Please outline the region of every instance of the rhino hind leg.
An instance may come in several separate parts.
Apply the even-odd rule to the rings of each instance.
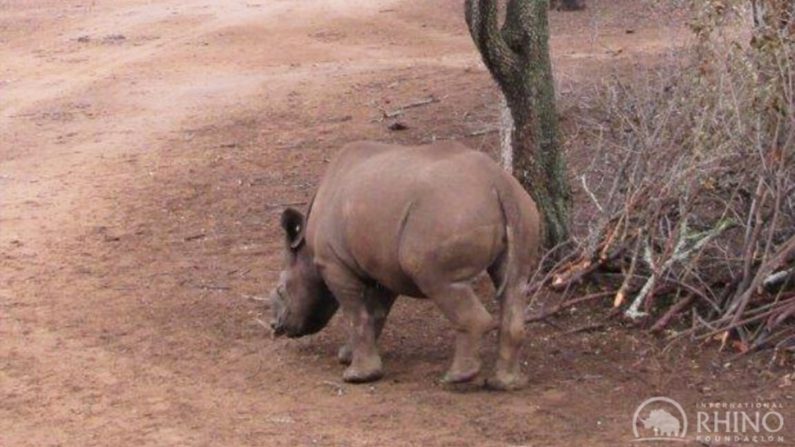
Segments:
[[[441,309],[443,313],[453,325],[456,332],[454,358],[451,366],[443,378],[443,383],[462,383],[470,381],[477,377],[481,368],[481,361],[479,352],[483,335],[495,328],[493,319],[472,289],[471,284],[459,282],[422,290]]]
[[[519,287],[514,287],[506,290],[501,300],[498,354],[495,369],[494,376],[487,380],[487,385],[491,388],[499,390],[515,390],[525,387],[528,381],[527,377],[522,371],[520,354],[525,332],[524,323],[524,289]]]
[[[527,385],[527,377],[522,371],[520,354],[525,335],[524,314],[527,299],[523,282],[515,280],[526,275],[513,275],[507,274],[511,264],[507,256],[502,256],[487,270],[496,290],[500,306],[499,339],[497,353],[497,363],[494,369],[494,376],[487,380],[486,384],[489,388],[507,391],[520,389]]]
[[[515,390],[525,387],[528,381],[527,377],[522,371],[520,354],[525,335],[524,312],[526,305],[526,296],[524,284],[514,279],[524,277],[524,275],[507,275],[509,264],[504,258],[489,269],[489,274],[497,290],[500,309],[498,352],[494,376],[487,380],[487,387],[499,390]]]
[[[385,289],[378,287],[371,287],[366,290],[365,295],[367,301],[367,305],[374,319],[375,340],[377,341],[381,334],[389,313],[397,295]],[[354,345],[353,334],[351,334],[347,342],[340,347],[337,355],[339,362],[345,365],[350,365],[353,357],[353,347]]]

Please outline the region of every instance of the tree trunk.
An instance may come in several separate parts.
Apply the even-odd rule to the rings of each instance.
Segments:
[[[466,0],[466,17],[470,32],[483,58],[485,64],[502,90],[513,120],[511,132],[512,156],[502,158],[512,160],[514,174],[535,200],[544,217],[545,245],[549,248],[567,240],[569,236],[569,213],[571,205],[571,193],[568,183],[566,164],[561,151],[554,88],[549,50],[548,0],[508,0],[505,23],[501,27],[498,22],[498,0]]]

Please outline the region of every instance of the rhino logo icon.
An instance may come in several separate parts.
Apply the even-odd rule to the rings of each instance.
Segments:
[[[649,429],[649,428],[653,429],[655,436],[676,436],[679,434],[680,426],[679,420],[664,409],[656,409],[651,411],[649,417],[646,419],[641,419],[645,428]]]
[[[665,397],[654,397],[643,402],[637,409],[633,418],[633,431],[636,441],[684,441],[687,430],[687,417],[681,405],[672,399]],[[641,426],[645,429],[643,434],[652,436],[642,436],[639,430]]]

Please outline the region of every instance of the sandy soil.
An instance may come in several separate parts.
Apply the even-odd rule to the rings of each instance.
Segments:
[[[305,202],[329,158],[344,141],[367,138],[408,143],[455,137],[480,150],[495,151],[495,134],[469,136],[495,126],[497,94],[462,25],[461,1],[335,0],[0,0],[0,446],[183,445],[390,445],[622,445],[632,440],[631,415],[642,400],[661,393],[691,405],[704,401],[774,399],[792,404],[792,386],[780,388],[780,372],[718,354],[714,345],[662,352],[662,341],[619,326],[565,336],[546,325],[531,326],[525,357],[533,381],[527,390],[507,395],[473,388],[447,389],[437,383],[451,356],[449,326],[430,304],[406,300],[397,303],[381,344],[388,375],[381,382],[360,386],[342,385],[334,353],[345,337],[339,320],[318,336],[300,340],[272,340],[257,320],[268,319],[256,298],[269,290],[279,271],[281,240],[276,218],[284,205]],[[653,62],[683,38],[675,16],[649,18],[630,1],[593,1],[588,13],[553,14],[553,49],[564,114],[581,87],[620,67]],[[409,129],[392,133],[380,115],[431,95],[441,101],[407,111],[400,119]],[[573,328],[588,321],[589,310],[578,311],[560,322]],[[791,416],[785,432],[791,441],[795,420]],[[574,166],[588,155],[573,154]]]

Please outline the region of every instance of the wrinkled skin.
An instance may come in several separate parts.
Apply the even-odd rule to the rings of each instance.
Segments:
[[[499,327],[499,346],[495,375],[486,382],[496,389],[517,389],[527,383],[518,358],[524,335],[523,315],[527,281],[536,265],[540,239],[539,216],[535,205],[516,180],[487,157],[456,143],[443,142],[409,148],[366,141],[347,145],[328,167],[305,217],[298,210],[286,209],[281,222],[285,234],[286,264],[273,295],[273,334],[299,337],[320,331],[340,307],[350,323],[349,342],[339,350],[339,361],[349,365],[342,378],[349,382],[365,382],[379,379],[384,373],[376,343],[396,296],[403,295],[432,300],[452,324],[457,334],[453,362],[442,381],[450,383],[467,382],[477,377],[481,368],[479,350],[483,334]],[[495,284],[501,311],[496,322],[472,290],[472,281],[485,270]]]

